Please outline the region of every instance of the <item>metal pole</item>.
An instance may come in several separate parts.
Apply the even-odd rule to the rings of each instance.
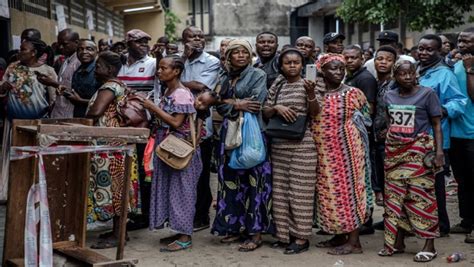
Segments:
[[[202,0],[200,0],[200,7],[201,19],[200,17],[201,23],[201,27],[200,27],[203,32],[204,32],[204,9],[203,5],[204,1]]]
[[[339,33],[339,19],[336,19],[336,33]]]
[[[196,25],[195,20],[196,22],[196,11],[195,0],[192,0],[192,19],[193,17],[192,25],[194,26]]]

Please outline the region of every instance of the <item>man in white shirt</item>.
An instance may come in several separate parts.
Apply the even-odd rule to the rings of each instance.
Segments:
[[[214,90],[218,81],[218,75],[220,67],[220,60],[204,51],[205,45],[204,32],[199,28],[191,26],[184,30],[182,36],[184,47],[183,57],[185,60],[185,68],[181,76],[182,83],[192,91],[194,95],[206,90]],[[206,135],[200,145],[201,151],[201,156],[203,164],[203,170],[199,179],[197,190],[197,196],[196,209],[194,223],[194,230],[197,231],[208,228],[210,224],[209,219],[209,211],[212,201],[212,196],[209,183],[210,175],[210,167],[213,147],[212,138],[213,133],[212,124],[212,115],[206,119]]]

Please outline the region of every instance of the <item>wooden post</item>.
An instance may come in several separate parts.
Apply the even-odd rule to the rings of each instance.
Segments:
[[[124,250],[126,235],[126,229],[128,210],[129,196],[130,182],[132,166],[132,157],[128,155],[127,151],[125,158],[125,172],[123,188],[122,196],[121,209],[121,213],[119,229],[119,241],[117,249],[116,260],[122,260],[124,255]]]

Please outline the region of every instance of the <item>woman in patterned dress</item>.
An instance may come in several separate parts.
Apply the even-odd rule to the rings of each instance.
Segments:
[[[96,249],[102,249],[114,247],[118,246],[119,229],[119,225],[121,213],[121,207],[122,191],[125,168],[125,154],[116,152],[118,153],[100,153],[92,155],[88,205],[88,223],[96,221],[94,220],[105,221],[113,218],[113,231],[102,234],[98,243],[91,246]],[[93,118],[96,126],[105,127],[120,127],[120,118],[117,112],[117,103],[124,97],[126,86],[123,82],[119,81],[116,77],[122,65],[119,54],[107,51],[100,54],[97,60],[95,72],[96,78],[103,84],[93,96],[90,101],[86,114],[87,118]],[[137,205],[136,185],[131,179],[130,202],[130,207],[133,211]],[[112,143],[111,145],[124,145],[120,143]]]
[[[192,247],[193,220],[194,220],[197,191],[197,185],[202,169],[199,145],[194,152],[191,160],[188,166],[180,171],[169,166],[158,157],[154,157],[154,169],[151,189],[149,229],[161,229],[167,221],[170,228],[178,234],[168,239],[170,243],[159,251],[166,252],[173,252],[187,249]],[[178,137],[186,139],[191,142],[191,127],[197,127],[189,123],[189,116],[194,117],[196,110],[194,106],[194,97],[190,90],[183,85],[180,81],[181,74],[184,69],[184,62],[179,56],[168,56],[160,60],[157,72],[160,80],[165,83],[167,88],[162,97],[158,106],[151,100],[143,99],[143,105],[160,120],[155,137],[155,149],[171,132]]]
[[[332,239],[318,243],[317,247],[332,247],[328,254],[341,255],[353,253],[363,253],[359,238],[359,227],[367,221],[370,208],[370,184],[368,139],[363,120],[368,118],[368,104],[363,92],[356,88],[352,88],[342,83],[345,73],[345,59],[339,54],[325,54],[319,60],[317,65],[318,71],[322,74],[326,86],[326,90],[322,100],[321,112],[316,116],[313,122],[313,134],[318,154],[318,165],[316,189],[317,223],[322,230],[335,235]]]
[[[272,138],[270,154],[272,163],[273,181],[273,216],[276,228],[276,236],[278,240],[271,246],[275,248],[281,247],[285,248],[284,254],[296,254],[308,250],[309,246],[309,239],[312,235],[314,192],[316,181],[317,153],[316,148],[310,129],[310,125],[306,125],[305,133],[302,140],[291,140],[280,138]],[[298,50],[290,48],[283,51],[279,56],[280,70],[283,74],[278,77],[269,90],[269,96],[262,114],[268,119],[274,116],[280,116],[290,123],[295,121],[298,116],[307,116],[311,118],[317,115],[319,107],[314,88],[315,84],[301,77],[302,65],[304,57]]]
[[[395,87],[386,93],[384,99],[389,117],[388,130],[385,145],[386,156],[385,161],[385,197],[384,234],[385,240],[384,247],[378,254],[382,256],[390,256],[396,253],[403,253],[405,248],[404,240],[406,232],[412,232],[418,237],[425,240],[425,245],[414,257],[415,262],[428,262],[434,259],[437,255],[433,240],[439,236],[439,224],[435,191],[435,170],[441,170],[444,165],[443,140],[440,121],[442,116],[441,104],[435,91],[430,88],[417,86],[415,65],[407,61],[398,61],[393,68],[393,74],[396,81]]]
[[[26,39],[21,45],[18,55],[19,61],[13,63],[9,65],[4,74],[3,80],[0,84],[0,97],[7,95],[7,116],[10,121],[13,119],[39,119],[45,117],[53,104],[55,96],[55,88],[44,85],[38,81],[43,77],[47,77],[52,80],[56,80],[57,76],[53,68],[43,63],[39,62],[39,58],[45,53],[47,45],[43,41],[34,39]]]
[[[259,114],[261,105],[266,99],[267,94],[265,73],[261,70],[251,66],[252,49],[249,43],[243,40],[234,40],[229,43],[226,53],[226,72],[222,79],[222,88],[220,93],[223,104],[217,105],[217,110],[224,118],[221,130],[221,142],[218,147],[218,186],[216,215],[211,232],[216,235],[225,236],[220,242],[225,243],[230,243],[238,241],[245,236],[245,242],[239,246],[239,251],[246,252],[255,250],[262,245],[261,233],[273,233],[273,226],[271,208],[272,183],[271,178],[271,166],[268,160],[250,169],[236,170],[228,166],[231,150],[225,150],[224,142],[228,129],[228,121],[236,119],[241,111]]]

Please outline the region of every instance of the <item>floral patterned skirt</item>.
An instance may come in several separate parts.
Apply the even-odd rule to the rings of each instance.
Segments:
[[[253,168],[245,170],[234,170],[228,166],[229,157],[224,149],[224,142],[227,129],[227,120],[224,120],[221,131],[221,142],[218,148],[219,154],[217,206],[216,215],[212,228],[211,233],[222,236],[236,234],[243,232],[250,235],[261,233],[274,233],[274,226],[271,212],[272,188],[271,165],[268,159]]]
[[[111,219],[116,215],[121,215],[121,210],[122,188],[124,179],[125,167],[125,153],[118,152],[116,153],[100,153],[91,155],[91,164],[90,181],[88,197],[88,208],[87,223],[91,224],[97,221],[106,221]],[[138,174],[137,155],[134,153],[132,162],[129,207],[130,213],[141,213],[140,207],[139,184]]]

